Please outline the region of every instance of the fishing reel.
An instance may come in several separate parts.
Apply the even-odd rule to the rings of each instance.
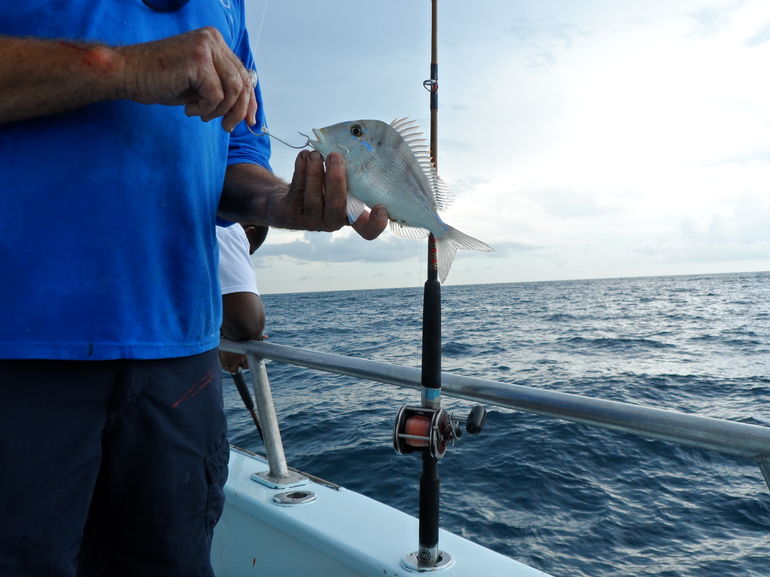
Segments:
[[[434,458],[438,460],[444,456],[449,445],[453,445],[462,436],[461,422],[465,422],[465,430],[470,434],[479,434],[483,428],[486,418],[486,408],[477,405],[473,407],[466,419],[457,418],[440,408],[436,409],[424,407],[404,406],[398,412],[395,423],[393,437],[393,445],[396,452],[402,455],[414,452],[428,452]]]

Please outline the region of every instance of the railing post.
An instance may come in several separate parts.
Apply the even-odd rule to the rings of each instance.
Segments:
[[[287,464],[282,443],[278,422],[264,359],[253,353],[247,355],[249,367],[251,371],[257,410],[262,428],[262,433],[270,472],[252,475],[253,479],[277,488],[288,486],[302,482],[306,478],[289,470]]]

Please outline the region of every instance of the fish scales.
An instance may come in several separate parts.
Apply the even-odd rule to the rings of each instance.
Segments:
[[[415,124],[407,119],[397,119],[390,124],[377,120],[348,121],[313,130],[316,139],[308,141],[312,147],[325,155],[335,152],[343,154],[346,159],[348,190],[348,217],[354,222],[367,207],[382,205],[387,209],[391,221],[391,230],[397,235],[412,238],[433,234],[436,239],[439,277],[443,283],[446,278],[457,249],[492,251],[491,247],[443,222],[437,211],[448,206],[450,197],[444,184],[438,176],[428,154],[428,149]]]

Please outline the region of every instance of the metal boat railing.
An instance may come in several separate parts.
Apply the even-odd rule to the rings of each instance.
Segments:
[[[751,459],[758,464],[768,488],[770,488],[770,427],[742,423],[667,410],[643,407],[631,404],[447,373],[442,373],[442,392],[446,395],[471,401],[548,416],[641,436]],[[283,451],[277,419],[271,396],[264,358],[312,369],[421,390],[421,369],[256,341],[238,342],[223,340],[219,348],[227,351],[246,354],[249,360],[270,470],[269,477],[276,481],[290,477]]]

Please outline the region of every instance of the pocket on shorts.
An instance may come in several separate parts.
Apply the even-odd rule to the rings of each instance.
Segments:
[[[224,487],[228,474],[229,448],[229,444],[226,439],[205,461],[206,476],[208,485],[207,494],[206,519],[209,530],[213,528],[220,518],[223,511],[225,499],[224,491]]]

